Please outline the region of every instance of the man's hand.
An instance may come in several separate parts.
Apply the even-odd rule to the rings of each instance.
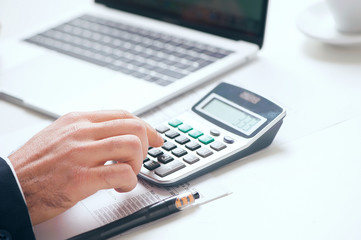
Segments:
[[[32,221],[34,225],[51,218],[70,208],[79,201],[93,194],[98,190],[114,188],[119,192],[131,191],[137,185],[137,177],[147,153],[149,146],[159,147],[163,144],[163,140],[159,134],[145,122],[125,111],[97,111],[99,112],[71,113],[63,116],[29,140],[26,144],[9,157],[14,167],[24,194]],[[109,160],[116,161],[116,164],[104,165]]]

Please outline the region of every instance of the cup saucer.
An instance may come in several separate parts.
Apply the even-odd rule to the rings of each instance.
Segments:
[[[328,7],[325,2],[321,2],[313,5],[308,8],[301,13],[297,20],[297,25],[300,31],[309,37],[317,40],[322,42],[334,45],[350,45],[361,44],[361,33],[349,34],[343,33],[336,30],[334,21],[330,11]]]

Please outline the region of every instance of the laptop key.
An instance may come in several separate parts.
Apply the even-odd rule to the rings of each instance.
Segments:
[[[171,81],[160,79],[156,81],[155,82],[155,83],[161,86],[167,86],[171,84],[173,82]]]
[[[166,69],[161,72],[161,73],[174,78],[179,79],[185,77],[185,74],[184,74],[177,72],[167,69]]]
[[[163,86],[169,85],[195,71],[208,65],[217,59],[231,53],[230,51],[191,41],[163,33],[152,31],[110,20],[108,20],[89,15],[84,15],[75,19],[25,40],[26,41],[91,63],[130,75]]]

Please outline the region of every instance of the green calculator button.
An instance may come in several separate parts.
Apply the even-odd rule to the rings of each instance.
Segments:
[[[198,130],[194,129],[192,130],[188,133],[189,135],[190,136],[194,138],[197,138],[203,135],[203,132],[202,132]]]
[[[214,138],[210,136],[206,135],[204,135],[200,137],[199,138],[198,140],[204,144],[208,144],[214,141]]]
[[[186,133],[193,129],[194,128],[187,124],[183,124],[179,126],[178,129],[184,133]]]
[[[177,127],[183,123],[183,122],[177,119],[175,119],[167,123],[169,124],[169,125],[173,127]]]

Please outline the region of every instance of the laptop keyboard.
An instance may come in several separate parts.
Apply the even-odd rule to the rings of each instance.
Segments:
[[[232,51],[227,50],[216,47],[210,45],[188,40],[170,35],[124,24],[89,15],[84,15],[47,31],[43,32],[25,40],[26,41],[88,62],[133,76],[162,86],[166,86],[218,60],[223,58],[232,53]]]

